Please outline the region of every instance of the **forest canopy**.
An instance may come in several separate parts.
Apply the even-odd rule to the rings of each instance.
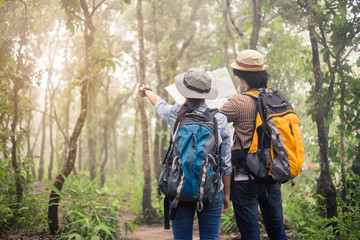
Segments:
[[[238,94],[243,91],[230,66],[239,51],[246,49],[255,49],[264,55],[270,76],[269,87],[280,91],[292,104],[300,118],[304,141],[306,158],[300,176],[283,185],[282,198],[289,239],[358,239],[360,235],[360,53],[360,0],[327,0],[323,1],[301,0],[173,0],[91,0],[0,0],[0,239],[11,235],[22,236],[37,234],[43,236],[57,235],[68,239],[121,239],[136,233],[136,226],[162,223],[163,213],[162,200],[157,191],[157,181],[171,133],[167,123],[158,117],[149,103],[137,95],[137,87],[146,85],[170,104],[175,102],[164,88],[174,83],[174,77],[192,67],[199,67],[207,71],[227,67]],[[222,215],[221,234],[225,237],[237,233],[233,211]],[[132,214],[132,218],[121,217],[122,213]]]

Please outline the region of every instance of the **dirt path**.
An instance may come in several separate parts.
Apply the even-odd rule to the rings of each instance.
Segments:
[[[126,236],[125,237],[124,235],[125,239],[134,240],[172,240],[173,238],[172,230],[171,229],[165,230],[163,224],[159,225],[138,225],[134,234],[132,236],[130,233]],[[125,221],[131,221],[135,219],[134,215],[130,212],[122,210],[120,210],[121,222],[121,227]],[[193,232],[193,240],[198,240],[200,239],[199,234],[199,230],[198,225],[196,221],[194,221]],[[240,239],[237,234],[233,234],[233,235],[220,236],[220,240]]]
[[[128,239],[135,240],[172,240],[173,238],[172,231],[171,229],[167,230],[164,229],[163,226],[151,226],[141,225],[137,227],[137,230],[133,236],[128,236]],[[200,240],[198,227],[194,224],[193,236],[193,240]],[[220,240],[241,239],[234,235],[229,235],[227,236],[220,236]]]

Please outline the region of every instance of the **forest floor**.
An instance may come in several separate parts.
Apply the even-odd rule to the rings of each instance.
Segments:
[[[173,239],[171,228],[170,230],[165,230],[163,225],[138,225],[134,233],[133,234],[129,233],[127,235],[123,234],[119,239],[126,240],[169,240]],[[15,232],[0,232],[0,239],[13,240],[43,240],[47,239],[52,240],[57,238],[50,237],[47,233],[25,233],[21,231]],[[131,212],[120,208],[120,219],[122,227],[125,221],[132,221],[135,219],[135,215]],[[232,233],[228,234],[220,234],[220,240],[236,240],[240,239],[240,233]],[[32,194],[39,194],[45,190],[44,185],[40,182],[35,182],[33,185],[33,190]],[[200,239],[199,236],[198,224],[194,221],[193,239],[196,240]],[[287,230],[288,239],[290,240],[294,239],[293,233]],[[261,239],[264,240],[268,239],[266,232],[261,232]],[[125,232],[123,229],[122,231],[124,234]]]
[[[172,240],[173,238],[172,231],[171,229],[167,230],[164,229],[164,225],[162,224],[160,225],[138,225],[133,235],[129,233],[128,235],[124,237],[124,239],[133,240]],[[221,234],[220,236],[220,240],[228,240],[232,239],[233,240],[240,239],[240,235],[235,233],[231,234],[225,234],[227,235]],[[133,214],[130,212],[125,211],[121,211],[121,213],[120,213],[122,221],[131,220],[135,218]],[[198,225],[196,221],[194,221],[193,232],[193,240],[198,240],[200,239],[199,234],[199,230]]]

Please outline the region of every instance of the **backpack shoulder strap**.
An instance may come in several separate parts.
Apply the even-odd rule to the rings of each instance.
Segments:
[[[246,95],[254,98],[257,99],[259,98],[259,92],[253,89],[250,89],[242,93],[242,95]],[[266,91],[273,92],[277,92],[277,90],[274,90],[270,88],[262,88],[261,93],[265,93]]]
[[[248,90],[242,93],[242,95],[246,95],[251,97],[255,99],[258,99],[259,95],[260,94],[256,91],[251,89],[249,90]]]
[[[208,108],[207,107],[206,112],[207,112],[211,113],[213,116],[214,125],[214,129],[215,141],[217,145],[216,150],[217,151],[216,154],[217,159],[220,154],[220,150],[221,152],[220,148],[219,139],[218,133],[219,135],[218,125],[217,118],[216,120],[215,114],[219,112],[217,108],[212,109]]]

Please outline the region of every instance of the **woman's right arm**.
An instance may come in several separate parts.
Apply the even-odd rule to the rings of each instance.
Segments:
[[[175,121],[176,117],[172,112],[177,110],[178,106],[175,106],[176,109],[173,109],[175,105],[172,105],[168,104],[165,100],[161,99],[161,97],[149,90],[144,89],[144,87],[140,87],[138,90],[138,94],[142,97],[146,96],[155,109],[155,111],[159,117],[163,119],[170,124],[171,129],[172,128]]]
[[[145,97],[145,96],[149,99],[150,103],[154,106],[156,102],[156,101],[160,99],[160,96],[159,96],[151,91],[152,90],[145,89],[145,87],[140,87],[139,86],[138,93],[141,97]]]

